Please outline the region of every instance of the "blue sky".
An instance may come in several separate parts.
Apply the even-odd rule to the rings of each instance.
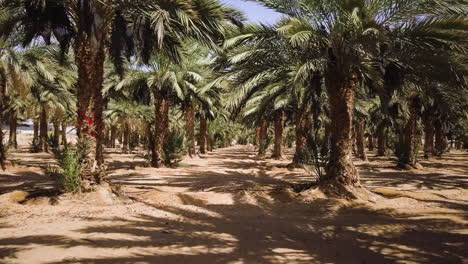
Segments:
[[[256,23],[260,22],[268,24],[273,24],[281,18],[281,14],[275,12],[259,4],[250,1],[236,0],[221,0],[221,2],[242,11],[248,17],[249,22]]]

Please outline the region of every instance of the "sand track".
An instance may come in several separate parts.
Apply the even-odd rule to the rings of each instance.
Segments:
[[[468,154],[455,152],[444,158],[424,162],[425,169],[418,171],[403,171],[396,169],[390,161],[370,156],[370,163],[357,162],[365,186],[385,197],[374,203],[361,203],[327,199],[306,199],[306,195],[299,195],[285,188],[289,183],[304,183],[313,179],[301,170],[290,170],[283,168],[289,161],[257,160],[251,147],[236,146],[225,149],[221,149],[197,159],[185,160],[179,169],[154,169],[141,167],[143,161],[132,155],[108,154],[110,181],[137,201],[130,203],[110,198],[106,193],[91,193],[78,196],[62,195],[55,206],[45,200],[38,200],[29,204],[19,204],[11,199],[15,191],[52,188],[53,184],[38,168],[24,167],[30,165],[41,165],[50,157],[23,152],[11,153],[17,165],[0,174],[0,263],[271,263],[464,263],[468,258],[468,193],[467,189],[468,171]]]

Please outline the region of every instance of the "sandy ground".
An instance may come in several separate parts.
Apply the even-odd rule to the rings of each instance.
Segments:
[[[64,195],[55,200],[42,197],[20,204],[22,191],[52,188],[53,184],[40,169],[53,160],[48,154],[29,154],[25,148],[9,154],[15,165],[0,173],[0,263],[249,263],[468,263],[468,154],[460,152],[451,153],[444,158],[422,162],[425,168],[418,171],[397,170],[391,160],[370,155],[370,162],[357,162],[364,186],[386,197],[368,203],[318,198],[306,193],[298,194],[285,187],[290,183],[312,182],[313,178],[300,170],[289,170],[284,167],[289,161],[258,160],[250,146],[233,146],[190,160],[185,160],[179,169],[155,169],[143,167],[144,160],[134,155],[121,155],[108,149],[109,179],[113,185],[121,185],[123,190],[132,200],[121,199],[108,193],[106,189],[77,196]]]

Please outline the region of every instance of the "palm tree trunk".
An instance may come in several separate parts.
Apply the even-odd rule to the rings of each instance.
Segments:
[[[260,136],[261,126],[259,125],[258,124],[255,128],[255,141],[254,145],[258,148],[260,148]]]
[[[303,111],[300,109],[296,109],[295,118],[295,127],[296,145],[295,152],[293,160],[293,163],[298,164],[302,164],[305,156],[307,145],[307,121],[308,113]]]
[[[356,137],[357,153],[357,157],[362,160],[367,161],[367,157],[365,151],[365,134],[364,136],[365,130],[365,121],[361,121],[363,120],[356,122]]]
[[[373,151],[374,149],[374,137],[372,134],[368,136],[368,149],[369,151]]]
[[[209,152],[212,152],[214,148],[214,137],[212,135],[208,134],[207,137],[207,144],[208,142],[207,147]]]
[[[201,154],[205,154],[206,152],[206,148],[207,130],[207,121],[206,117],[202,115],[200,118],[200,137],[199,141],[200,147],[200,152]]]
[[[17,124],[18,120],[17,116],[17,112],[13,110],[11,113],[10,118],[10,126],[9,141],[8,145],[16,149],[18,147],[17,140]]]
[[[129,145],[130,135],[130,128],[128,124],[126,123],[125,122],[123,129],[123,140],[122,151],[124,154],[128,154],[130,149]]]
[[[329,153],[330,145],[330,135],[331,125],[327,123],[324,126],[324,135],[323,142],[321,147],[320,154],[323,157],[327,157]]]
[[[59,146],[60,144],[60,122],[57,120],[56,119],[53,123],[54,129],[54,142],[55,146]]]
[[[283,111],[281,111],[275,114],[274,126],[275,128],[275,136],[274,149],[272,157],[274,159],[282,159],[283,145],[283,139],[284,121],[285,115]]]
[[[191,158],[195,157],[196,152],[195,145],[195,115],[194,106],[190,103],[189,103],[186,108],[185,115],[186,115],[185,120],[186,118],[186,133],[188,141],[188,153]]]
[[[4,106],[4,102],[6,90],[6,76],[5,72],[3,68],[0,68],[0,165],[3,171],[4,170],[6,169],[5,163],[6,159],[6,151],[3,142],[4,137],[3,128],[3,118]]]
[[[419,137],[417,136],[418,132],[417,129],[418,113],[420,108],[419,99],[416,97],[412,97],[410,100],[410,116],[402,132],[403,132],[399,146],[400,151],[398,151],[399,162],[399,166],[403,167],[407,165],[415,168],[416,167],[419,142],[418,141]]]
[[[38,144],[39,140],[39,123],[37,119],[33,119],[33,145],[36,146]]]
[[[423,118],[424,124],[424,132],[425,136],[424,147],[424,156],[426,159],[432,156],[434,152],[434,122],[433,115],[432,111],[426,111],[424,114],[424,120]]]
[[[87,34],[86,25],[86,16],[79,16],[78,27],[75,43],[75,59],[78,69],[78,78],[77,93],[78,97],[77,104],[77,110],[78,114],[77,121],[77,131],[79,140],[83,140],[88,141],[90,157],[87,157],[92,167],[88,168],[93,172],[96,165],[101,165],[104,161],[102,144],[104,127],[102,116],[104,102],[102,94],[102,90],[104,71],[105,49],[106,37],[103,30],[97,30],[97,34]],[[91,179],[88,174],[82,176],[99,183],[100,179]]]
[[[357,75],[354,74],[340,78],[335,71],[330,71],[331,76],[326,77],[328,95],[329,97],[331,126],[330,129],[331,139],[329,159],[325,169],[327,178],[333,183],[338,183],[346,186],[355,185],[359,185],[359,175],[352,161],[352,129],[354,104],[356,89],[358,82]]]
[[[151,162],[151,166],[158,168],[163,166],[163,151],[164,143],[169,127],[168,128],[169,122],[169,116],[168,118],[169,110],[169,105],[168,96],[166,91],[156,91],[155,94],[155,140],[154,149]]]
[[[111,148],[115,148],[116,137],[117,131],[117,127],[115,125],[111,125],[110,130],[110,138],[109,147]]]
[[[268,141],[268,121],[264,119],[262,119],[260,125],[260,138],[259,142],[260,142],[258,154],[260,156],[264,156],[266,153]]]
[[[438,118],[435,123],[435,152],[434,154],[439,157],[440,157],[447,151],[448,147],[448,142],[447,137],[445,131],[445,122],[441,119],[443,118]]]
[[[66,122],[62,122],[61,127],[61,135],[62,143],[64,146],[67,145],[67,126]]]
[[[382,122],[377,126],[377,139],[378,151],[377,156],[386,156],[387,150],[387,129],[386,125]]]
[[[42,105],[41,107],[40,126],[40,139],[39,137],[40,152],[48,152],[47,136],[48,130],[47,114],[47,110],[45,105]]]

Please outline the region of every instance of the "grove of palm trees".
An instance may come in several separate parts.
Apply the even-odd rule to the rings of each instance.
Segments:
[[[313,263],[468,263],[468,2],[464,0],[13,0],[0,0],[0,263]],[[244,12],[232,6],[273,12],[280,18],[271,22],[254,22]],[[265,21],[262,13],[257,14],[258,21]]]

